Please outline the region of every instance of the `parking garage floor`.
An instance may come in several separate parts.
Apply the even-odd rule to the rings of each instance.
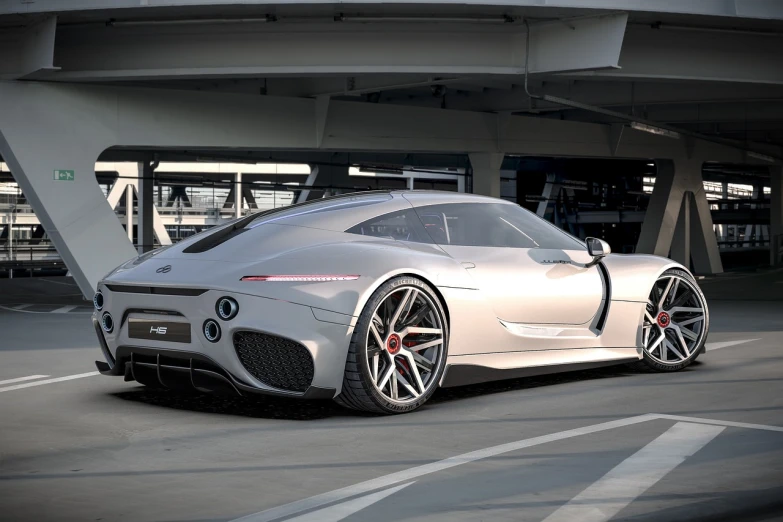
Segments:
[[[84,303],[47,305],[40,295],[26,303],[20,293],[0,306],[0,520],[131,521],[273,521],[437,521],[470,520],[558,521],[783,520],[783,271],[732,275],[703,282],[712,309],[708,352],[686,371],[674,374],[642,374],[618,367],[443,390],[423,409],[404,416],[376,417],[345,411],[332,403],[187,395],[147,390],[135,384],[95,374],[93,361],[101,356]]]

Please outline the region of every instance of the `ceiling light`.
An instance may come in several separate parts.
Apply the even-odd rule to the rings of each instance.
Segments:
[[[774,162],[775,160],[773,157],[752,151],[747,151],[747,156],[753,158],[769,162]]]
[[[675,139],[680,139],[680,134],[674,131],[634,121],[630,125],[633,129],[653,134],[667,137]]]

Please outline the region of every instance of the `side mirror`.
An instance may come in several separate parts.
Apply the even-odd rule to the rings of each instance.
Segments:
[[[597,263],[601,258],[611,253],[611,249],[608,243],[600,239],[592,237],[588,237],[585,241],[589,255],[594,258],[592,265],[593,264]]]

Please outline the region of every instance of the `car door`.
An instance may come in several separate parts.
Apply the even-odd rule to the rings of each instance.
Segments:
[[[418,206],[416,210],[426,229],[436,243],[455,259],[460,261],[474,279],[498,318],[504,322],[525,325],[583,325],[590,322],[601,310],[604,296],[604,283],[597,266],[585,267],[591,259],[582,243],[531,213],[516,205],[505,203],[464,202]]]

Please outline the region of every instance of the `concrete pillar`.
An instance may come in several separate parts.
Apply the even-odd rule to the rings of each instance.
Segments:
[[[319,171],[319,167],[317,166],[311,166],[311,171],[305,183],[305,187],[310,187],[314,185],[318,175]],[[301,203],[307,201],[309,197],[310,191],[309,189],[302,189],[299,194],[296,202]]]
[[[138,210],[137,227],[138,253],[142,254],[154,248],[153,220],[154,202],[154,182],[153,178],[154,172],[153,166],[147,160],[139,164]]]
[[[106,148],[116,144],[115,120],[107,115],[105,96],[83,97],[75,101],[69,89],[43,89],[35,82],[0,82],[0,152],[64,262],[85,296],[92,296],[99,280],[111,269],[133,257],[135,252],[95,177],[95,161]],[[45,96],[33,95],[45,91]]]
[[[242,173],[236,173],[235,177],[234,196],[234,203],[235,217],[239,219],[242,215],[242,192]]]
[[[702,170],[703,159],[689,159],[667,160],[656,160],[657,172],[655,185],[645,217],[636,250],[639,253],[647,253],[668,257],[672,247],[676,227],[680,217],[686,192],[692,193],[692,198],[689,203],[690,224],[682,224],[690,230],[690,254],[695,272],[702,274],[721,273],[723,270],[708,203],[703,185]],[[681,258],[687,254],[682,242],[687,241],[687,235],[683,227],[679,244],[675,249],[676,255]]]
[[[331,158],[332,165],[318,165],[313,167],[306,184],[310,186],[314,185],[322,188],[317,189],[303,190],[300,194],[298,202],[309,200],[318,199],[325,196],[341,194],[369,188],[369,186],[362,186],[360,179],[352,178],[349,174],[348,154],[336,153]]]
[[[500,171],[505,153],[470,153],[469,157],[473,172],[473,193],[485,195],[498,198],[500,197]]]
[[[770,205],[770,227],[769,227],[771,251],[770,262],[774,266],[783,264],[783,256],[780,251],[783,246],[783,170],[780,166],[770,167],[770,180],[771,184]]]
[[[126,211],[126,229],[128,238],[131,243],[133,242],[133,210],[134,188],[133,184],[128,184],[126,187],[125,203]]]
[[[693,196],[690,192],[686,192],[683,197],[679,216],[676,225],[671,248],[671,258],[685,266],[690,267],[691,255],[691,200]]]

